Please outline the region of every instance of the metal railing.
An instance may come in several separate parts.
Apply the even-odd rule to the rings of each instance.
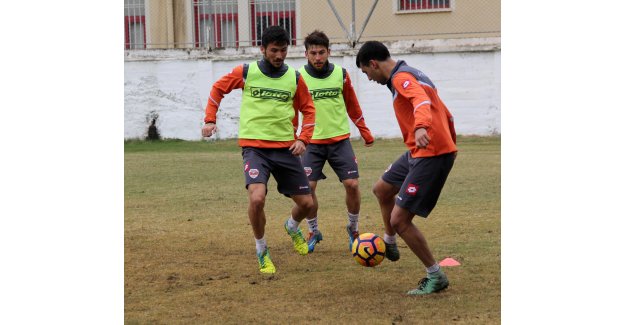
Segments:
[[[452,11],[452,0],[397,0],[397,12],[423,12],[446,11]]]
[[[128,49],[142,49],[146,47],[145,9],[145,0],[124,0],[125,48]]]
[[[291,45],[300,45],[308,33],[316,29],[324,31],[333,43],[346,43],[354,47],[358,42],[374,39],[385,41],[415,39],[483,37],[500,37],[500,0],[475,0],[467,1],[445,0],[373,0],[369,1],[325,0],[133,0],[124,0],[125,49],[192,48],[210,49],[243,47],[260,45],[262,32],[269,26],[276,25],[284,26],[291,37]]]

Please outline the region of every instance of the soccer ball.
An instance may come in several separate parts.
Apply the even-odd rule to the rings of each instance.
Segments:
[[[385,244],[382,238],[372,233],[364,233],[354,240],[352,247],[353,258],[360,264],[367,267],[372,267],[381,263],[385,256]]]

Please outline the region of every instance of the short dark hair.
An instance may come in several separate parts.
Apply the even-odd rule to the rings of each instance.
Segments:
[[[356,57],[356,64],[359,68],[361,64],[365,66],[369,66],[369,61],[372,60],[385,61],[390,58],[390,54],[387,47],[382,43],[378,41],[368,41],[363,44],[358,53]]]
[[[308,50],[309,46],[312,45],[316,45],[323,46],[329,49],[329,40],[327,36],[324,32],[317,30],[316,30],[307,35],[307,36],[304,40],[305,49]]]
[[[280,26],[270,26],[263,31],[261,41],[262,46],[266,48],[270,43],[275,43],[280,46],[290,43],[290,38],[288,34],[284,28]]]

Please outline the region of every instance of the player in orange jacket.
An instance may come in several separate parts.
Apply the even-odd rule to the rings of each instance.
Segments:
[[[363,44],[357,55],[356,64],[369,79],[388,87],[392,95],[395,114],[408,151],[391,164],[374,186],[374,193],[379,203],[385,228],[386,257],[393,262],[399,259],[399,251],[396,244],[396,233],[400,236],[426,267],[427,276],[420,281],[416,289],[408,291],[408,295],[422,295],[444,290],[448,285],[448,279],[434,258],[424,236],[412,222],[415,215],[426,218],[434,208],[449,173],[453,166],[457,151],[455,129],[452,115],[439,97],[435,85],[424,73],[408,65],[402,60],[394,61],[385,45],[377,41],[368,41]]]
[[[346,211],[348,222],[346,229],[348,235],[350,252],[353,239],[359,236],[358,225],[361,199],[359,185],[359,171],[357,159],[350,141],[350,132],[349,119],[357,127],[366,147],[373,146],[374,138],[365,123],[364,117],[349,76],[346,70],[338,65],[329,62],[330,51],[329,39],[325,33],[316,30],[307,35],[304,41],[308,63],[299,69],[313,95],[313,99],[315,106],[315,127],[313,136],[302,158],[302,162],[309,180],[314,203],[313,209],[306,219],[309,227],[308,242],[309,252],[313,252],[317,243],[324,239],[318,227],[317,213],[319,205],[316,194],[316,190],[318,181],[326,178],[322,170],[327,161],[345,188]]]
[[[313,203],[307,178],[299,157],[305,151],[314,131],[315,108],[305,82],[297,71],[283,63],[287,54],[289,39],[288,33],[280,26],[271,26],[263,31],[261,49],[263,60],[240,65],[214,83],[207,103],[202,136],[211,137],[216,130],[216,113],[224,95],[235,89],[242,89],[242,101],[240,111],[239,136],[239,144],[242,148],[243,166],[249,203],[248,214],[256,242],[256,252],[260,273],[275,273],[276,269],[271,259],[265,236],[266,219],[264,209],[267,186],[270,173],[275,178],[279,192],[291,198],[295,203],[295,207],[284,225],[287,234],[291,237],[295,249],[300,255],[308,254],[308,246],[298,225],[311,211]],[[300,136],[296,135],[299,111],[304,115]]]

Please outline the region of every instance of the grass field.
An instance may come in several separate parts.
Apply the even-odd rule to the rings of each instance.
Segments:
[[[293,201],[277,193],[275,180],[271,179],[265,209],[267,217],[266,237],[278,272],[272,276],[261,275],[257,268],[254,240],[247,216],[247,200],[242,170],[241,153],[235,141],[201,142],[170,141],[125,143],[125,163],[124,276],[125,324],[290,324],[294,323],[353,324],[401,324],[500,323],[501,314],[500,239],[500,137],[459,137],[458,144],[460,152],[437,206],[428,219],[415,218],[415,223],[424,233],[437,260],[452,256],[461,266],[444,268],[450,281],[450,287],[441,293],[422,297],[409,297],[404,294],[425,274],[424,267],[399,238],[400,260],[396,262],[385,261],[373,269],[357,265],[350,255],[344,226],[347,222],[343,188],[329,166],[323,169],[329,179],[319,182],[317,190],[320,204],[319,222],[324,238],[312,255],[301,256],[294,252],[291,242],[282,227],[290,212]],[[360,231],[383,234],[383,227],[377,202],[371,192],[372,185],[384,171],[406,148],[400,139],[378,140],[372,148],[365,148],[359,140],[353,142],[359,164],[362,197]],[[307,231],[305,222],[300,226]]]

